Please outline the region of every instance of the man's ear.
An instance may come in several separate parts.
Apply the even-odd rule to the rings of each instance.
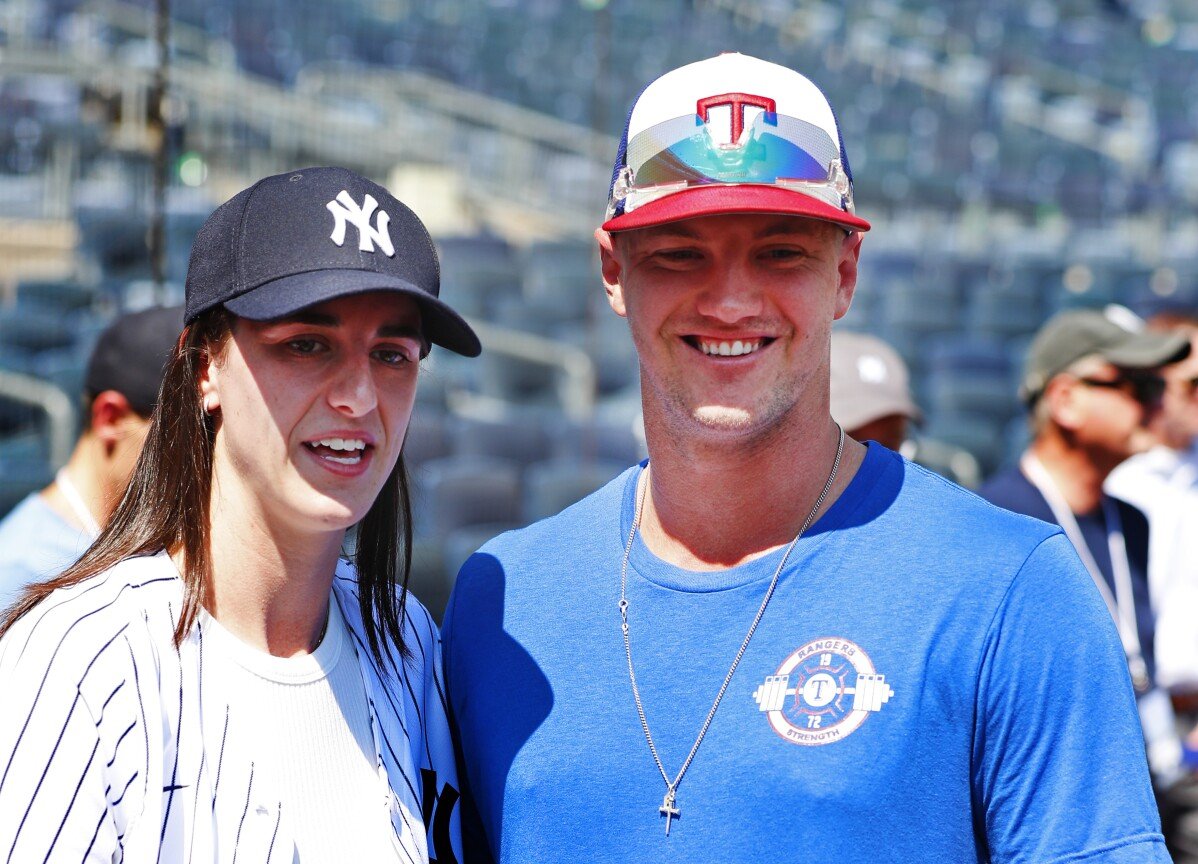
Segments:
[[[601,271],[604,284],[609,303],[614,312],[622,317],[627,317],[627,312],[622,290],[622,266],[617,252],[614,247],[614,239],[611,234],[601,229],[596,229],[595,237],[599,247],[601,263]]]
[[[111,452],[125,434],[125,421],[132,415],[136,414],[124,394],[114,390],[105,390],[95,396],[90,405],[90,431],[101,443],[107,452]]]
[[[1056,375],[1048,382],[1041,397],[1047,403],[1049,419],[1062,429],[1073,430],[1080,428],[1087,420],[1080,398],[1083,389],[1074,378],[1068,375]]]
[[[840,319],[848,312],[854,295],[858,276],[858,264],[863,234],[859,232],[852,232],[841,240],[838,267],[838,281],[835,312],[835,318]]]

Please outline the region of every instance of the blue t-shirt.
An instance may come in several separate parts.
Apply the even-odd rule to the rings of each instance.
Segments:
[[[91,544],[92,539],[86,531],[73,527],[49,506],[37,491],[22,500],[0,523],[0,609],[5,608],[17,599],[21,588],[30,583],[55,576],[78,559]]]
[[[659,812],[666,786],[653,761],[633,702],[617,607],[621,557],[633,516],[637,467],[557,516],[487,543],[462,569],[444,619],[443,638],[450,701],[461,735],[466,776],[491,855],[504,862],[750,861],[789,860],[850,862],[977,861],[1166,862],[1128,675],[1113,623],[1066,538],[1054,527],[1000,510],[880,447],[873,446],[849,487],[794,548],[768,608],[681,786],[669,837]],[[647,720],[670,778],[683,763],[779,562],[781,551],[721,572],[693,573],[662,562],[637,537],[628,565],[630,644]]]

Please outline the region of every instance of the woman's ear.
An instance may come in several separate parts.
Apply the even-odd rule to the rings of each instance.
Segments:
[[[198,375],[201,404],[202,409],[206,415],[212,416],[220,410],[219,379],[219,363],[210,348],[206,347],[200,350]]]

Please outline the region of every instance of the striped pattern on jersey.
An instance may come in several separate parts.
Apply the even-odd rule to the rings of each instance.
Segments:
[[[103,574],[54,593],[21,619],[0,642],[0,862],[241,862],[245,864],[291,864],[295,851],[286,813],[270,776],[256,770],[253,751],[242,739],[237,716],[213,676],[205,677],[203,636],[197,625],[176,652],[172,638],[182,599],[182,583],[169,557],[161,554],[128,559]],[[404,636],[413,657],[406,663],[391,645],[384,669],[377,668],[366,647],[353,566],[341,561],[332,588],[356,651],[370,708],[378,771],[380,807],[387,808],[395,833],[396,862],[460,861],[457,779],[441,674],[439,634],[427,611],[409,596]]]

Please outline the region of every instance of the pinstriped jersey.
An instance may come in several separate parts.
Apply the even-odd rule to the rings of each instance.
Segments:
[[[183,596],[183,583],[166,553],[127,560],[84,582],[55,592],[13,626],[0,646],[0,861],[127,862],[293,862],[295,846],[282,794],[255,755],[237,713],[253,707],[231,705],[215,675],[204,676],[204,635],[197,625],[176,650],[172,639]],[[369,708],[377,771],[378,801],[394,828],[396,862],[460,861],[457,779],[442,687],[439,636],[427,611],[409,596],[403,637],[412,656],[406,660],[388,642],[381,670],[367,648],[358,602],[355,570],[348,562],[340,562],[331,596],[344,617],[357,657]]]

